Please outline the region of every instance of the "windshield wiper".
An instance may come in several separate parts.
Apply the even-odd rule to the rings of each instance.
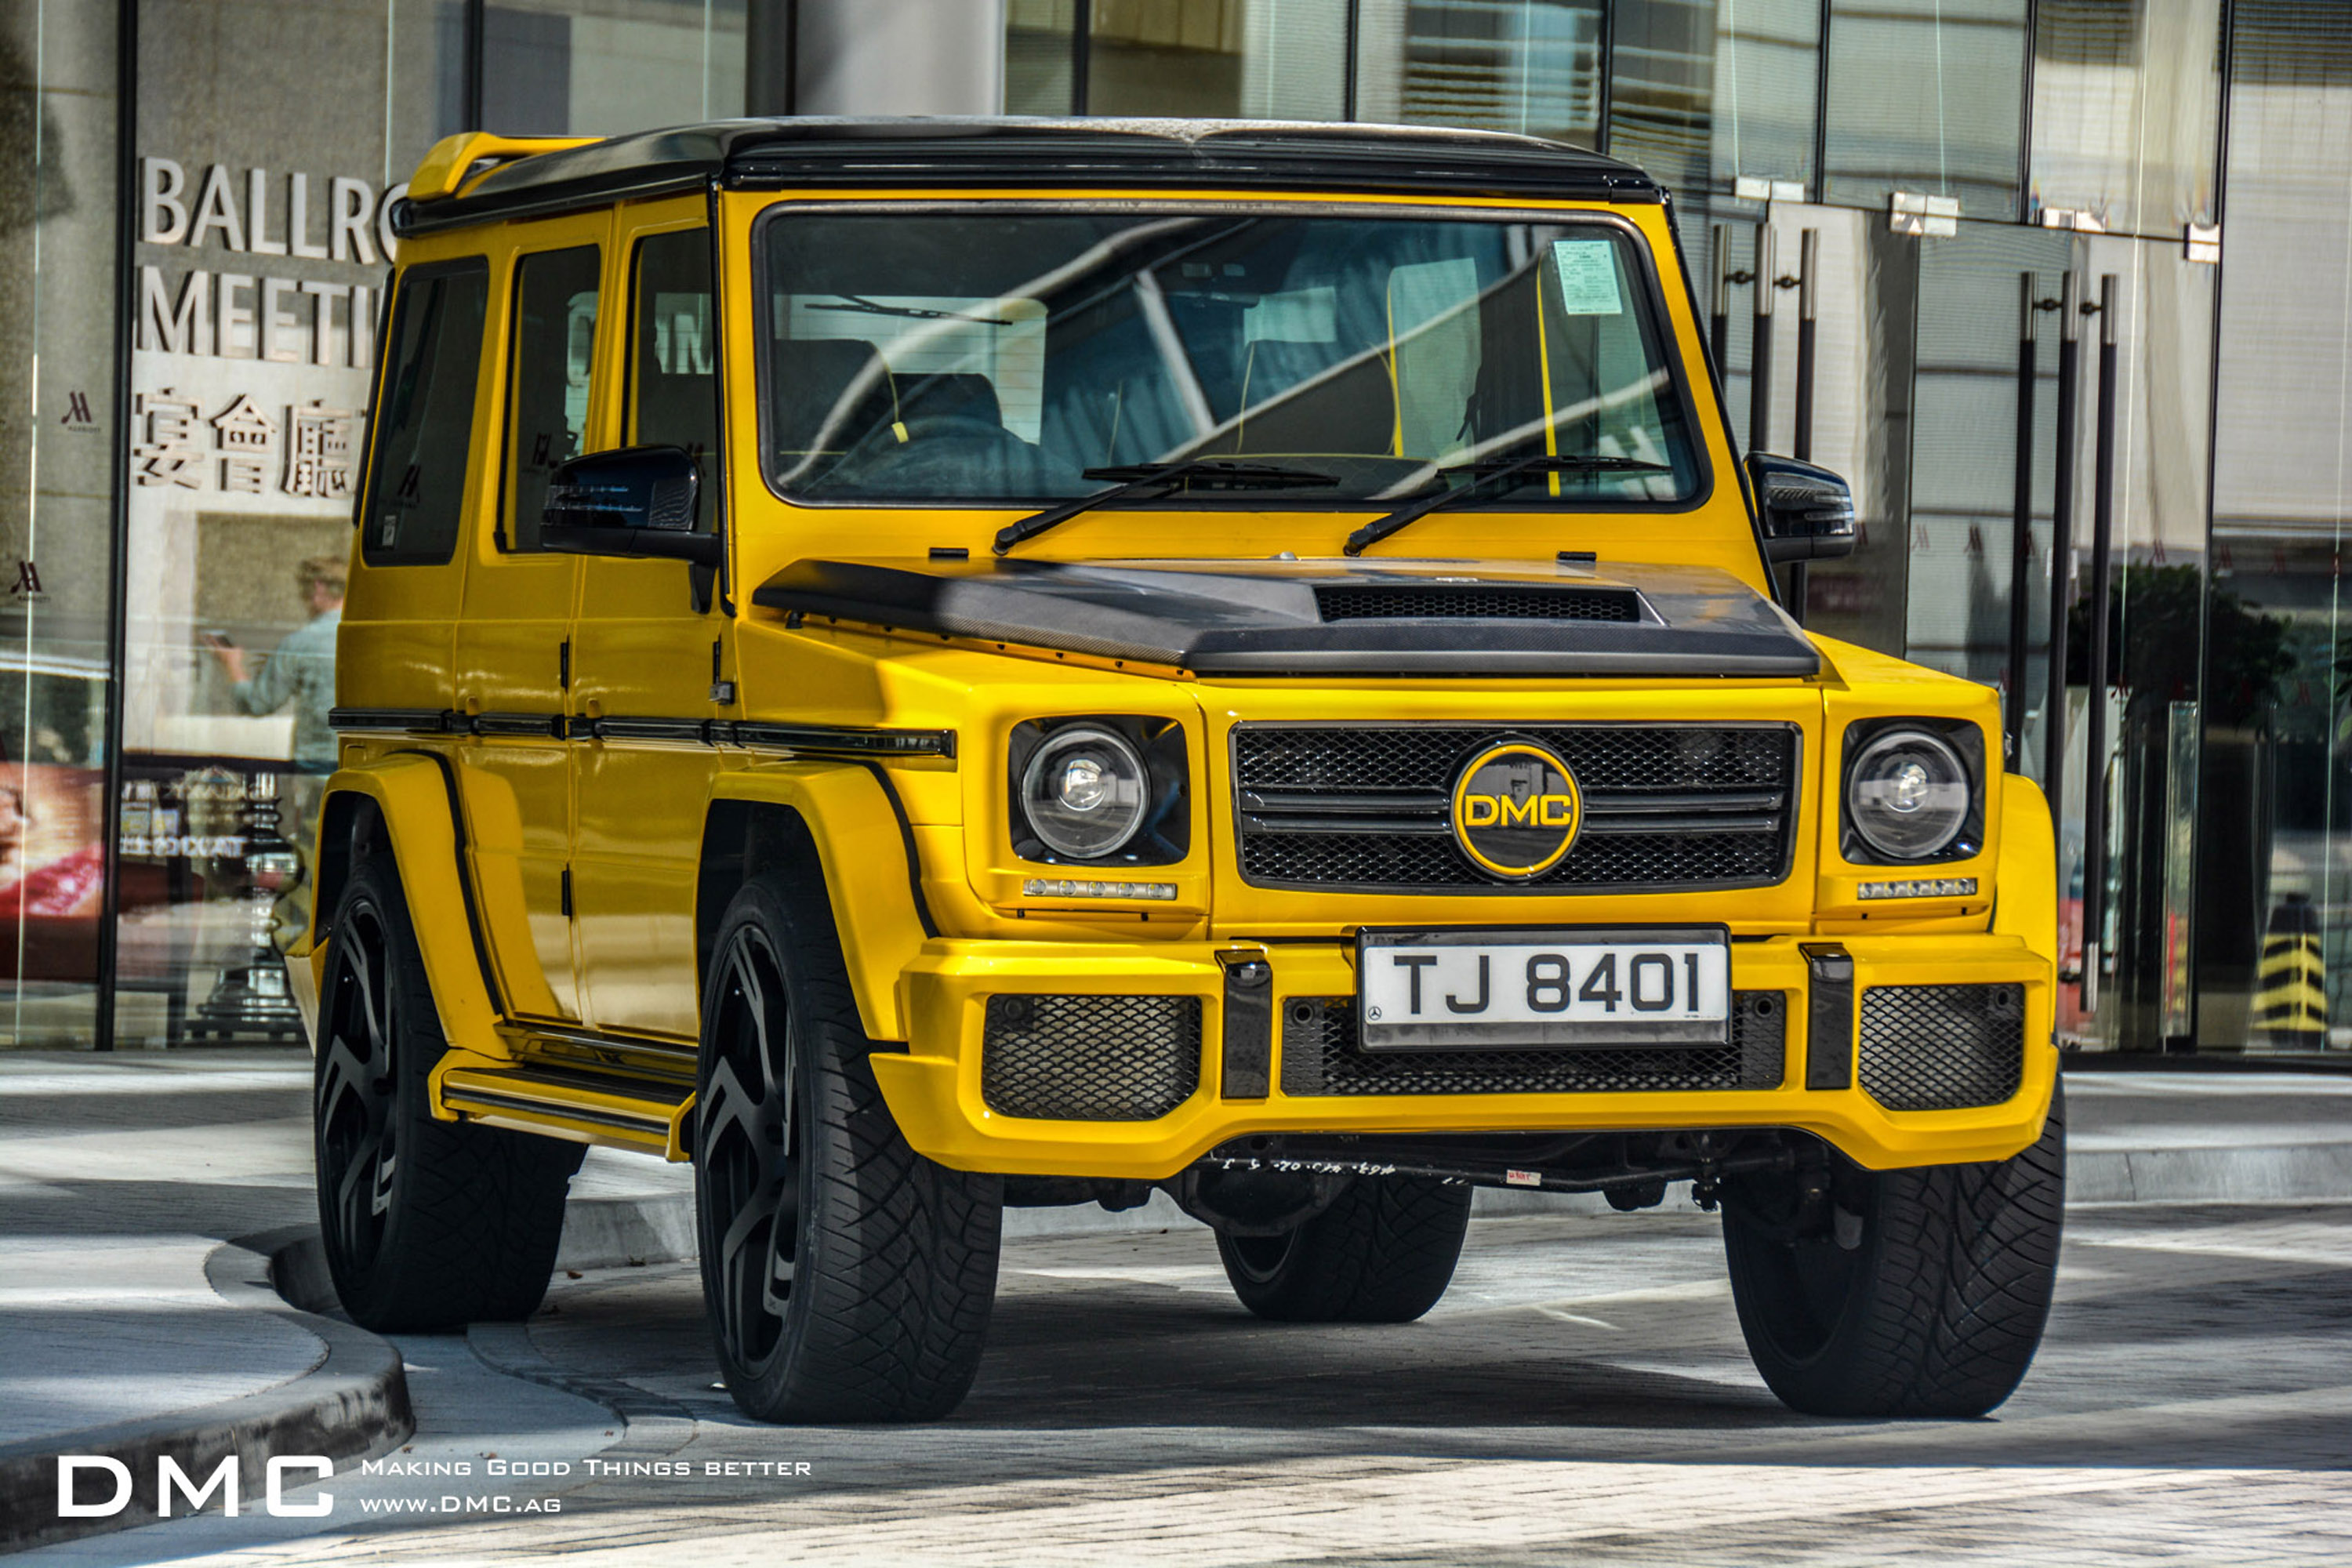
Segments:
[[[814,311],[849,312],[900,317],[920,320],[950,320],[998,327],[1013,324],[1008,318],[986,317],[931,309],[885,304],[857,296],[843,294],[835,297],[846,302],[836,304],[812,304],[804,308]]]
[[[1584,473],[1671,474],[1669,466],[1614,456],[1539,454],[1516,458],[1487,459],[1457,466],[1445,472],[1473,474],[1469,483],[1422,498],[1370,522],[1351,532],[1343,548],[1347,556],[1357,556],[1371,544],[1395,533],[1428,513],[1462,503],[1512,479],[1526,474]]]
[[[1278,489],[1329,486],[1339,482],[1336,476],[1273,465],[1216,458],[1194,458],[1177,461],[1087,468],[1082,472],[1087,479],[1114,481],[1108,488],[1067,500],[1007,525],[996,534],[992,551],[1001,557],[1018,544],[1093,508],[1155,491],[1164,495],[1189,485],[1210,485],[1248,489]]]

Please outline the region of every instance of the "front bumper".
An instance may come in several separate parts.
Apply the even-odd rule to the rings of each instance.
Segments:
[[[1743,1075],[1749,1087],[1517,1092],[1286,1094],[1283,1020],[1290,1002],[1354,995],[1353,943],[1056,943],[933,940],[903,977],[910,1048],[871,1058],[885,1097],[911,1145],[950,1168],[1011,1173],[1151,1180],[1168,1178],[1227,1140],[1265,1132],[1419,1133],[1452,1131],[1650,1131],[1776,1127],[1811,1131],[1868,1168],[1994,1161],[2020,1152],[2039,1136],[2056,1074],[2052,963],[2019,936],[1995,932],[1843,938],[1835,944],[1852,960],[1851,1008],[1840,1014],[1823,969],[1827,1030],[1812,1005],[1822,939],[1791,936],[1734,942],[1734,991],[1779,994],[1785,1026],[1778,1081]],[[1200,1021],[1198,1086],[1165,1113],[1131,1121],[1053,1120],[1000,1113],[982,1092],[982,1043],[991,996],[1197,997]],[[1998,1102],[1959,1110],[1895,1110],[1881,1105],[1854,1065],[1865,1001],[1874,987],[2011,986],[2021,1000],[2022,1049],[2013,1091]],[[1237,1095],[1225,1074],[1227,969],[1237,952],[1272,966],[1271,1071]]]

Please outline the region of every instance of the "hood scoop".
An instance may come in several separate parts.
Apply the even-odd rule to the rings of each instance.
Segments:
[[[1517,620],[1633,623],[1649,619],[1639,592],[1631,588],[1531,586],[1516,583],[1443,583],[1321,585],[1314,588],[1317,609],[1324,623],[1355,620]]]
[[[1605,576],[1516,563],[1255,561],[1052,562],[892,559],[803,559],[758,586],[752,602],[771,610],[1233,676],[1515,676],[1808,677],[1821,668],[1814,647],[1780,611],[1732,574],[1714,568],[1625,565]]]

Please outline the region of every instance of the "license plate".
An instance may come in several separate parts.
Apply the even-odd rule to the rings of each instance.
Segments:
[[[1359,1016],[1364,1050],[1725,1045],[1729,1038],[1730,985],[1727,933],[1721,928],[1364,931],[1359,937]]]

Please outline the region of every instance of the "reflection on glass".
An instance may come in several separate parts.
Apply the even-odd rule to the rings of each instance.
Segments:
[[[478,128],[468,116],[464,66],[465,5],[446,3],[437,8],[435,38],[436,116],[441,135],[473,127],[513,135],[604,135],[738,115],[744,102],[744,0],[720,5],[699,0],[500,0],[484,8],[481,118]]]
[[[1086,112],[1098,115],[1235,117],[1242,112],[1245,0],[1092,0]]]
[[[1630,239],[1601,225],[1168,215],[806,216],[769,226],[769,326],[776,340],[771,468],[793,493],[820,499],[1056,500],[1099,490],[1108,469],[1200,458],[1237,460],[1215,479],[1218,493],[1275,492],[1310,507],[1424,495],[1468,475],[1467,465],[1549,454],[1590,459],[1590,468],[1490,483],[1494,502],[1545,494],[1590,504],[1670,503],[1698,493],[1699,468],[1649,282]]]
[[[1813,181],[1821,10],[1818,0],[1718,0],[1715,20],[1715,121],[1713,136],[1713,170],[1717,188],[1729,191],[1741,177],[1810,185]]]
[[[109,498],[119,431],[112,421],[114,286],[108,258],[116,209],[115,6],[15,7],[0,33],[0,76],[9,87],[9,110],[0,117],[0,398],[9,412],[0,422],[0,1046],[87,1045],[96,1018],[100,918],[105,893],[104,792],[108,595],[114,563]]]
[[[2028,0],[1830,0],[1826,199],[1883,207],[1895,191],[1956,198],[1965,216],[2006,218],[2017,216],[2023,70],[2027,43]]]
[[[2040,295],[2055,296],[2073,251],[2064,234],[1970,223],[1957,237],[1921,243],[1913,447],[1909,641],[1912,658],[2009,690],[2021,680],[2033,711],[2042,703],[2040,665],[2017,673],[2007,669],[2014,551],[2018,362],[2021,324],[2021,273],[2032,271]],[[2036,385],[2034,573],[2023,587],[2029,612],[2029,658],[2047,653],[2049,520],[2054,466],[2055,380]],[[2055,325],[2036,320],[2037,356],[2055,376]]]
[[[1542,135],[1589,147],[1599,144],[1602,0],[1404,0],[1400,4],[1365,5],[1360,56],[1359,119],[1450,125]]]
[[[1009,115],[1061,116],[1083,110],[1073,102],[1073,33],[1076,23],[1076,0],[1007,0],[1004,58],[1004,108]]]
[[[1673,190],[1696,194],[1705,190],[1710,171],[1714,84],[1717,74],[1717,0],[1618,0],[1613,14],[1609,148],[1612,155],[1634,163]]]
[[[2352,322],[2344,308],[2352,264],[2352,216],[2342,198],[2352,158],[2352,10],[2319,0],[2284,0],[2235,10],[2228,150],[2228,267],[2223,270],[2213,509],[2213,605],[2208,647],[2199,899],[2199,1036],[2207,1046],[2280,1050],[2352,1047],[2352,617],[2343,572],[2346,519],[2352,514]],[[2319,1006],[2297,1006],[2296,973],[2307,941],[2321,949]]]
[[[2041,0],[2035,13],[2031,188],[2036,207],[2088,215],[2100,229],[2179,239],[2186,225],[2214,223],[2221,96],[2219,69],[2221,0]]]

